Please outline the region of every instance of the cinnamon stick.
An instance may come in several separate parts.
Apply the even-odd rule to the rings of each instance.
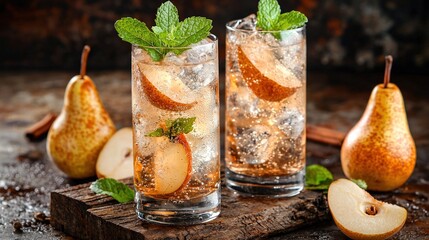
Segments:
[[[40,140],[46,136],[50,128],[57,116],[57,115],[53,113],[48,113],[44,118],[27,128],[25,132],[25,136],[31,141],[35,141]]]
[[[307,139],[313,141],[332,145],[337,146],[341,146],[346,134],[343,132],[323,127],[312,125],[307,125],[306,130],[306,135]]]

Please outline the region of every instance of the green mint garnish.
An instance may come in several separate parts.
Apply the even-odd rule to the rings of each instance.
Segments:
[[[326,190],[330,187],[329,186],[333,180],[333,176],[331,172],[323,166],[314,164],[306,167],[306,178],[305,183],[306,189],[313,190]]]
[[[365,181],[361,179],[349,179],[352,181],[356,184],[361,188],[365,190],[367,189],[367,185]]]
[[[177,56],[188,49],[186,47],[202,40],[208,36],[212,27],[212,21],[203,17],[189,17],[180,22],[177,8],[169,1],[167,1],[158,8],[155,21],[156,25],[152,27],[152,32],[146,25],[146,24],[134,18],[126,17],[116,21],[115,28],[120,38],[125,41],[143,48],[151,57],[153,61],[161,61],[169,51],[174,52]],[[179,47],[182,49],[170,49]],[[158,47],[156,48],[148,48],[150,47]]]
[[[176,26],[179,22],[179,17],[177,8],[169,1],[168,1],[164,3],[158,8],[155,21],[156,25],[152,29],[154,32],[158,34],[162,32],[170,32],[174,26]]]
[[[155,33],[151,32],[146,25],[146,24],[134,18],[127,17],[119,20],[115,22],[115,29],[117,30],[119,37],[128,42],[139,46],[146,50],[151,57],[155,61],[161,61],[166,54],[165,50],[158,48],[147,48],[150,47],[161,47],[162,43]]]
[[[178,118],[174,120],[166,120],[165,122],[165,126],[157,129],[145,135],[145,136],[150,137],[160,137],[165,136],[172,140],[176,137],[181,134],[186,134],[192,131],[193,129],[193,125],[196,119],[196,117],[191,117],[193,118]]]
[[[298,28],[303,26],[308,20],[306,16],[300,12],[298,11],[292,11],[285,13],[281,14],[278,21],[276,26],[277,30],[285,30]]]
[[[90,190],[98,194],[104,194],[108,195],[112,197],[116,200],[121,203],[124,203],[133,201],[134,197],[134,192],[131,188],[124,184],[114,179],[110,178],[103,178],[93,182],[90,186]]]
[[[308,21],[307,17],[303,14],[297,11],[292,11],[285,13],[281,14],[281,10],[280,6],[276,0],[260,0],[258,5],[257,20],[257,27],[265,31],[275,31],[288,30],[298,28],[304,26]],[[275,38],[280,38],[280,34],[274,34]]]
[[[258,4],[257,21],[257,27],[259,27],[264,30],[268,31],[272,30],[276,30],[277,23],[280,16],[281,11],[280,6],[277,1],[278,0],[260,0]]]

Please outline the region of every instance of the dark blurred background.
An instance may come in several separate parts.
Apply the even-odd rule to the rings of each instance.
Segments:
[[[151,26],[158,6],[164,1],[157,0],[87,0],[16,0],[10,1],[0,0],[0,70],[78,70],[82,46],[87,43],[93,47],[89,62],[90,70],[130,69],[130,46],[118,38],[113,26],[115,20],[125,16],[136,17]],[[295,9],[305,13],[310,20],[307,26],[308,70],[336,70],[361,72],[379,70],[384,67],[384,55],[391,54],[395,57],[394,67],[395,72],[425,74],[429,72],[429,1],[421,0],[326,0],[322,1],[310,0],[279,0],[283,12]],[[213,33],[219,37],[220,55],[220,64],[223,69],[225,23],[230,20],[244,17],[257,10],[257,0],[234,1],[226,0],[172,0],[178,8],[181,19],[193,15],[199,15],[213,19],[214,23]]]

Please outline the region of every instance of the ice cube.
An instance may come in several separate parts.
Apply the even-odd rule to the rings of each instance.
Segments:
[[[199,42],[195,44],[192,44],[188,47],[190,48],[181,54],[186,56],[186,58],[187,64],[191,64],[193,63],[197,64],[208,60],[213,58],[216,51],[215,50],[216,45],[210,40],[206,39],[204,39]]]
[[[230,97],[229,95],[228,109],[231,109],[230,114],[239,118],[248,117],[253,117],[251,118],[257,117],[257,116],[259,112],[258,105],[259,99],[252,93],[250,89],[244,86],[245,87],[237,87],[236,91],[232,92]]]
[[[219,126],[219,108],[217,107],[216,98],[213,88],[207,87],[199,92],[196,105],[185,113],[190,117],[196,117],[194,125],[194,130],[190,134],[196,137],[202,138],[215,132]]]
[[[189,141],[191,146],[192,152],[192,169],[193,167],[192,180],[190,181],[195,181],[194,186],[199,184],[203,186],[212,180],[213,174],[217,171],[218,167],[218,162],[219,154],[218,150],[219,146],[219,137],[218,133],[214,133],[203,138],[196,138],[189,135]]]
[[[215,80],[216,74],[216,66],[214,61],[204,63],[193,66],[186,67],[182,68],[181,72],[180,72],[179,76],[182,80],[191,90],[195,90],[206,86]]]
[[[302,42],[303,40],[303,35],[299,32],[298,31],[300,30],[289,30],[287,31],[282,31],[280,34],[280,38],[281,40],[279,41],[282,46],[286,46],[298,44]]]
[[[184,55],[176,55],[176,54],[172,52],[168,52],[165,56],[163,60],[164,63],[166,63],[166,65],[172,64],[173,65],[182,66],[186,64],[186,56]]]
[[[303,131],[305,127],[305,119],[304,117],[298,109],[294,108],[284,108],[279,114],[276,119],[276,124],[279,129],[289,138],[292,139],[296,139],[300,136]]]
[[[306,55],[305,48],[305,42],[303,38],[302,34],[294,30],[289,30],[291,31],[282,32],[282,39],[280,42],[281,47],[274,49],[274,53],[276,57],[284,66],[292,71],[298,78],[302,78],[305,71],[305,58],[306,60],[305,53]]]
[[[269,126],[261,125],[256,125],[252,127],[237,127],[237,134],[236,139],[238,152],[241,159],[249,164],[261,164],[267,161],[271,155],[275,144],[276,138],[272,130]]]
[[[241,29],[248,30],[256,31],[256,21],[257,21],[255,13],[250,15],[244,18],[239,21],[238,20],[238,25],[236,27],[237,29]]]
[[[193,159],[193,164],[195,168],[199,168],[197,167],[205,162],[208,162],[212,160],[216,157],[217,153],[217,138],[214,136],[218,135],[214,133],[202,138],[190,138],[191,142],[192,155]]]
[[[280,47],[280,44],[278,40],[271,34],[270,34],[264,33],[266,34],[261,34],[261,36],[260,36],[264,41],[267,46],[268,48],[268,46],[273,48]]]

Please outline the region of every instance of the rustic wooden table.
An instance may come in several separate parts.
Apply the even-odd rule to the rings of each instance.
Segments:
[[[49,216],[50,191],[93,180],[75,181],[67,178],[47,159],[44,140],[33,144],[26,140],[23,133],[25,128],[41,118],[50,111],[60,112],[65,86],[74,73],[66,72],[2,72],[0,76],[0,239],[70,239],[64,234],[55,230],[45,222],[34,220],[33,212],[43,212]],[[374,194],[377,198],[406,207],[409,214],[405,227],[392,239],[427,239],[429,234],[429,96],[427,92],[429,84],[423,76],[395,76],[391,79],[402,89],[405,100],[410,128],[416,142],[418,159],[415,171],[405,186],[393,192]],[[350,129],[359,118],[365,107],[372,88],[382,80],[382,74],[358,74],[308,73],[307,122],[344,131]],[[130,100],[130,72],[108,72],[90,73],[97,86],[106,107],[118,128],[131,125]],[[318,163],[327,166],[337,178],[343,176],[341,169],[338,148],[309,142],[307,147],[308,163]],[[330,220],[325,222],[279,236],[273,236],[272,239],[347,239]],[[15,219],[23,225],[21,233],[15,233],[12,223]],[[18,158],[19,155],[30,151],[30,156]]]

